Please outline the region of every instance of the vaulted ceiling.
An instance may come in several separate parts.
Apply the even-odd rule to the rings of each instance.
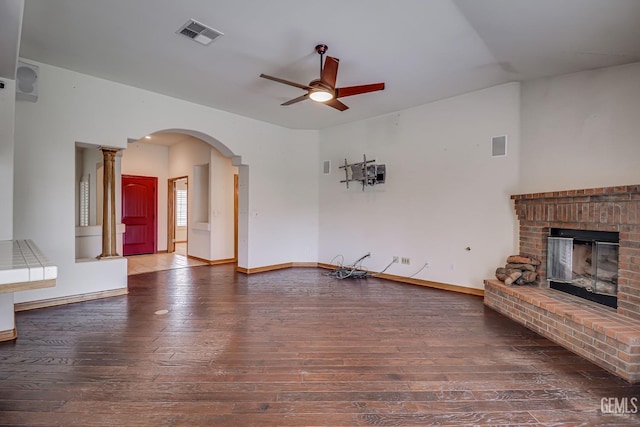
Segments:
[[[325,0],[321,2],[300,0],[26,0],[19,56],[129,85],[287,127],[298,129],[317,129],[393,112],[458,94],[508,82],[525,80],[640,61],[640,0]],[[303,94],[303,90],[258,77],[263,73],[306,84],[319,76],[320,58],[313,47],[320,42],[329,45],[328,55],[339,58],[338,87],[385,81],[386,90],[342,99],[350,108],[344,113],[309,100],[285,107],[279,104]],[[225,34],[205,47],[175,32],[192,18]]]

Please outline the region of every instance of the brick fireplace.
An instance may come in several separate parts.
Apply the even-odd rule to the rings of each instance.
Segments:
[[[485,304],[631,382],[640,382],[640,185],[623,186],[516,195],[512,196],[519,223],[519,254],[540,260],[537,283],[533,286],[507,286],[496,280],[485,280]],[[549,288],[546,269],[547,243],[551,230],[557,229],[604,231],[619,233],[617,289],[617,310]]]

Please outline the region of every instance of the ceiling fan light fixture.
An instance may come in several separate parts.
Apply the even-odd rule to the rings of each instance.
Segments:
[[[325,102],[330,100],[334,98],[334,96],[331,92],[323,90],[313,90],[309,95],[309,96],[313,101],[320,102]]]

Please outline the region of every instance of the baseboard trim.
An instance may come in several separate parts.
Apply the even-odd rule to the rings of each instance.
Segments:
[[[242,267],[237,267],[236,271],[246,274],[253,274],[267,272],[272,271],[289,268],[293,268],[293,263],[284,263],[280,264],[258,267],[249,269]]]
[[[214,260],[210,260],[190,255],[187,255],[187,258],[206,263],[210,265],[218,265],[234,263],[237,261],[235,258],[231,258]]]
[[[27,302],[17,303],[13,306],[16,312],[56,306],[105,298],[125,295],[129,293],[127,288],[123,288],[121,289],[117,289],[90,293],[70,296],[53,298]]]
[[[224,259],[214,260],[208,261],[209,265],[218,265],[234,263],[237,261],[235,258],[227,258],[229,259]]]
[[[189,259],[192,259],[198,261],[208,263],[211,261],[203,258],[202,258],[190,255],[187,255],[188,260]]]
[[[289,262],[291,263],[286,263],[259,267],[248,269],[244,267],[237,267],[236,270],[237,272],[245,274],[253,274],[272,271],[289,268],[317,268],[319,263],[311,262]]]
[[[292,267],[297,268],[316,268],[318,267],[318,263],[314,262],[294,262],[293,264],[292,262]]]
[[[376,274],[375,277],[382,278],[392,281],[409,284],[433,288],[449,291],[483,297],[484,295],[484,290],[482,289],[470,288],[462,286],[424,280],[386,274],[382,274]]]
[[[471,295],[484,297],[484,290],[443,283],[388,274],[378,274],[371,272],[376,277],[385,279],[390,281],[415,285],[433,288]],[[293,262],[247,269],[243,267],[237,267],[236,271],[245,274],[252,274],[271,271],[288,268],[301,267],[314,268],[335,269],[339,266],[330,264],[309,262],[299,263]]]
[[[384,273],[380,274],[370,272],[377,277],[396,282],[409,284],[433,288],[471,295],[484,297],[484,290],[443,283],[394,275]],[[335,269],[339,266],[335,265],[322,263],[318,263],[318,267],[326,269]]]
[[[332,269],[332,270],[337,268],[339,266],[325,263],[319,263],[316,265],[320,268],[327,269]]]
[[[14,328],[15,329],[11,330],[0,331],[0,342],[15,340],[17,337],[17,330]]]

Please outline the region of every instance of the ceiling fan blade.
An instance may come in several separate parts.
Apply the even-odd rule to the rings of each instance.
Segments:
[[[344,111],[348,109],[349,107],[338,100],[334,98],[323,103],[325,104],[336,109],[340,111]]]
[[[301,84],[294,82],[275,77],[264,74],[261,74],[260,77],[274,81],[284,84],[296,87],[302,89],[309,90],[313,89],[310,86]]]
[[[307,99],[309,94],[310,93],[307,93],[303,95],[285,102],[280,105],[282,106],[286,106],[302,101]]]
[[[325,60],[324,65],[322,72],[321,79],[320,77],[321,82],[331,87],[332,89],[335,88],[339,63],[339,59],[327,56]]]
[[[385,83],[374,83],[376,84],[371,84],[355,86],[345,87],[335,89],[335,94],[336,98],[351,96],[366,93],[375,91],[384,90],[385,86]]]

